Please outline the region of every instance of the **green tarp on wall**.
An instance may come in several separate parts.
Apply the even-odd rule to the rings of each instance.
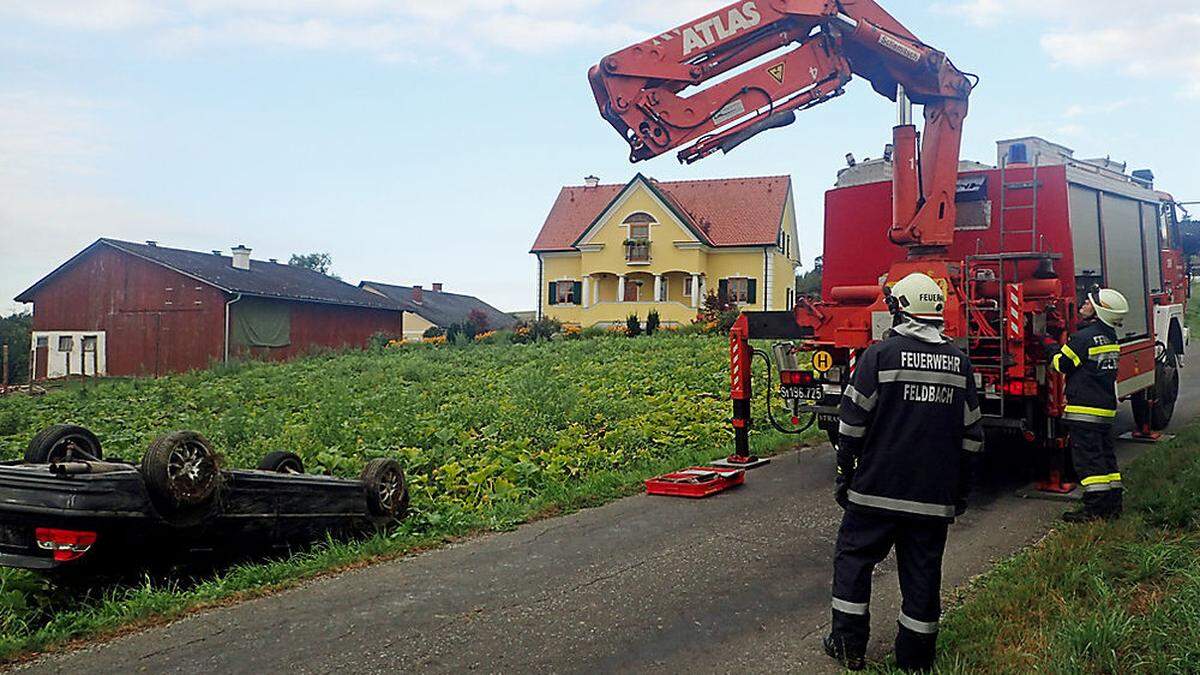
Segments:
[[[290,309],[286,303],[254,298],[244,298],[231,305],[231,318],[230,339],[233,344],[252,347],[284,347],[290,345]]]

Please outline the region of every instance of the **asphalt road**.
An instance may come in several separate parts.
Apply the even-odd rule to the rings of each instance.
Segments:
[[[50,656],[24,667],[31,672],[263,673],[383,672],[400,670],[510,672],[684,671],[701,672],[809,672],[836,671],[820,649],[820,638],[828,630],[831,560],[840,511],[830,496],[835,459],[828,445],[784,454],[770,465],[753,471],[742,488],[701,501],[641,496],[318,581],[278,595],[192,616],[175,623],[68,654]],[[944,567],[944,590],[987,570],[992,563],[1042,536],[1068,505],[1060,501],[1021,498],[1011,482],[978,494],[970,511],[952,528]],[[890,650],[900,600],[893,559],[889,557],[876,574],[871,653],[878,658]],[[1175,424],[1182,424],[1200,412],[1200,378],[1185,378]],[[1118,445],[1124,462],[1145,446]]]

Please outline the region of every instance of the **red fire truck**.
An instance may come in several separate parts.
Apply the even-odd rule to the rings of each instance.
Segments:
[[[1039,447],[1062,450],[1065,446],[1063,379],[1048,368],[1045,339],[1062,341],[1077,326],[1077,309],[1092,285],[1122,290],[1133,306],[1122,333],[1118,395],[1133,402],[1139,432],[1148,438],[1169,422],[1178,390],[1178,372],[1188,339],[1183,314],[1189,288],[1176,206],[1171,196],[1155,190],[1152,174],[1105,160],[1079,160],[1067,148],[1035,138],[1002,141],[997,166],[960,165],[960,145],[969,99],[979,78],[958,69],[943,53],[924,43],[872,0],[755,0],[738,2],[603,58],[588,77],[601,114],[629,144],[632,162],[648,159],[678,148],[680,161],[691,163],[717,151],[728,152],[760,132],[793,124],[797,112],[838,97],[855,75],[869,81],[875,91],[897,102],[899,118],[883,160],[845,170],[826,198],[824,275],[821,299],[801,301],[793,311],[744,313],[729,336],[735,453],[729,461],[748,464],[752,365],[752,339],[775,340],[773,356],[795,425],[805,413],[834,436],[837,405],[857,355],[890,327],[883,289],[917,270],[935,278],[947,291],[946,332],[973,358],[990,428]],[[919,135],[912,116],[913,103],[924,106],[925,128]],[[802,368],[801,352],[810,354],[812,369]]]
[[[1188,278],[1176,206],[1169,194],[1155,190],[1150,171],[1125,172],[1125,167],[1108,159],[1080,160],[1067,148],[1034,137],[999,142],[997,168],[964,163],[957,182],[955,234],[938,264],[908,257],[905,248],[887,243],[883,226],[891,215],[891,162],[881,159],[844,170],[827,194],[822,299],[801,301],[794,315],[798,329],[812,332],[798,347],[828,354],[819,359],[822,369],[788,376],[804,386],[786,387],[798,411],[816,412],[821,427],[835,434],[837,402],[857,352],[881,337],[891,323],[880,289],[913,271],[935,272],[947,288],[947,331],[973,359],[989,425],[1021,434],[1027,442],[1060,447],[1066,431],[1058,422],[1064,403],[1061,379],[1050,370],[1043,345],[1046,336],[1058,341],[1075,328],[1077,307],[1093,284],[1116,288],[1127,296],[1132,308],[1121,331],[1122,355],[1118,377],[1118,397],[1132,399],[1139,433],[1149,436],[1169,423],[1178,392],[1178,373],[1188,340],[1184,318]],[[788,347],[774,350],[785,372],[792,369]]]

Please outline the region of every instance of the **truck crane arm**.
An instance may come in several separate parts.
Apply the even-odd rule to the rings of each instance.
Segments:
[[[690,164],[719,150],[727,152],[760,132],[794,123],[795,113],[839,96],[855,74],[868,80],[876,91],[900,104],[901,115],[894,133],[893,221],[888,234],[893,242],[921,250],[939,250],[951,243],[955,218],[955,189],[963,123],[973,82],[939,51],[923,43],[873,0],[739,0],[704,17],[609,55],[589,70],[589,79],[601,114],[631,146],[631,161],[647,160],[679,147],[679,160]],[[920,150],[909,103],[923,104],[926,124]]]

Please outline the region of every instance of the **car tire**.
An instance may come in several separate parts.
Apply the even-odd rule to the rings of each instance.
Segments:
[[[189,521],[196,516],[203,516],[214,502],[221,482],[221,476],[216,455],[208,441],[198,433],[190,431],[176,431],[159,437],[151,445],[143,457],[141,471],[146,488],[160,513],[169,519],[181,519]]]
[[[366,488],[369,511],[373,516],[398,521],[404,519],[409,503],[409,496],[402,468],[395,459],[377,458],[369,461],[363,470],[360,478]]]
[[[297,455],[293,453],[284,451],[273,451],[266,454],[257,466],[257,470],[285,474],[304,474],[304,467],[302,459]]]
[[[103,455],[100,442],[93,432],[81,426],[62,424],[54,424],[40,431],[31,440],[27,447],[24,457],[25,462],[33,464],[42,464],[59,463],[67,461],[99,461],[103,459]]]

